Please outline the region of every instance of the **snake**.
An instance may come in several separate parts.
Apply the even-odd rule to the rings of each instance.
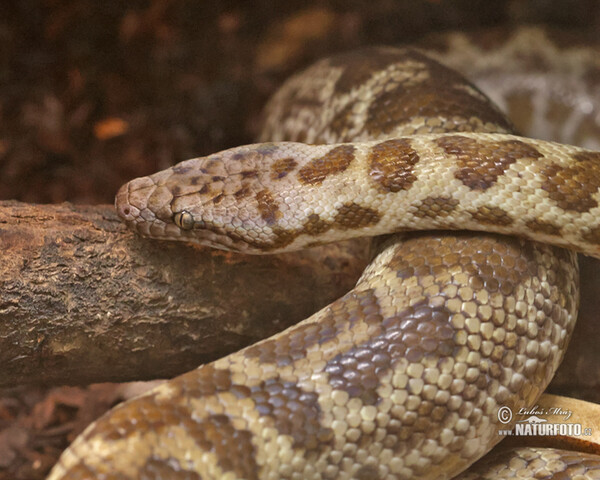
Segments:
[[[416,479],[479,478],[578,476],[591,479],[600,472],[600,456],[545,448],[519,448],[486,457],[477,470],[467,469],[501,440],[499,420],[501,407],[515,412],[534,403],[546,388],[563,356],[578,312],[578,252],[600,259],[600,151],[520,136],[505,115],[476,87],[417,48],[370,47],[324,59],[288,80],[269,102],[261,142],[186,161],[158,173],[132,180],[119,190],[115,203],[119,215],[137,234],[157,239],[189,242],[240,253],[267,254],[290,251],[355,237],[373,237],[373,257],[353,290],[305,320],[272,337],[182,375],[114,408],[87,428],[62,455],[48,479]]]

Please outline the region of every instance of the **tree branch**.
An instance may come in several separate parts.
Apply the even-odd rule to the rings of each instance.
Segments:
[[[365,242],[350,242],[286,255],[262,257],[239,255],[171,242],[158,242],[137,237],[122,225],[111,206],[32,205],[15,202],[0,202],[0,247],[2,251],[0,277],[0,387],[25,383],[69,384],[169,377],[269,336],[306,317],[350,289],[364,267],[367,258]]]

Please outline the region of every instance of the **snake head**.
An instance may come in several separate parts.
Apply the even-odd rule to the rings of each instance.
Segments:
[[[272,165],[283,157],[290,158],[289,144],[270,144],[266,143],[239,147],[208,156],[184,161],[170,168],[146,177],[137,178],[122,186],[116,195],[115,206],[120,217],[127,225],[141,235],[158,239],[186,241],[216,248],[251,253],[263,253],[274,250],[273,244],[283,227],[277,223],[281,218],[279,208],[289,191],[286,180],[277,182],[279,189],[269,189],[272,184]]]

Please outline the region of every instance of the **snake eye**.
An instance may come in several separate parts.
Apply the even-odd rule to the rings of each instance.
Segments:
[[[183,230],[191,230],[194,226],[194,219],[191,213],[190,213],[185,210],[174,214],[173,220],[176,225]]]

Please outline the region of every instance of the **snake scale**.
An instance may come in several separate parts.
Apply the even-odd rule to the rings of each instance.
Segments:
[[[269,103],[262,142],[179,163],[166,171],[131,181],[117,193],[116,208],[128,225],[144,236],[193,242],[245,253],[276,253],[358,236],[386,236],[375,238],[373,259],[352,291],[292,328],[220,360],[198,368],[116,408],[89,427],[64,453],[49,479],[370,479],[453,478],[499,442],[497,414],[501,405],[515,410],[532,404],[547,386],[563,356],[578,310],[578,270],[574,250],[600,258],[600,152],[516,136],[512,125],[481,92],[453,72],[413,49],[371,48],[323,60],[288,81]],[[538,448],[521,448],[489,455],[461,478],[566,478],[599,478],[600,456]]]

